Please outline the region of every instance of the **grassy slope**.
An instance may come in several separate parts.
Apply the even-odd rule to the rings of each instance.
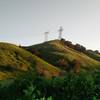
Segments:
[[[100,62],[95,60],[88,56],[83,53],[77,51],[68,47],[61,42],[62,41],[56,40],[52,40],[54,41],[50,41],[45,43],[32,46],[31,46],[27,48],[30,52],[32,49],[35,49],[39,51],[41,56],[41,58],[42,58],[46,61],[56,66],[57,65],[57,61],[61,58],[64,58],[67,62],[67,60],[71,62],[75,59],[79,61],[80,61],[82,68],[86,68],[84,69],[89,68],[87,69],[95,68],[99,66],[100,66]],[[54,63],[53,61],[54,59]],[[56,59],[58,60],[55,60]]]
[[[90,50],[89,49],[86,53],[88,56],[98,61],[100,61],[100,54]]]
[[[83,53],[79,52],[64,45],[59,41],[54,41],[49,43],[54,46],[57,51],[58,49],[58,52],[56,53],[60,54],[66,57],[71,61],[75,59],[79,60],[83,66],[88,66],[86,65],[91,66],[96,66],[100,65],[100,62],[97,61],[91,58]],[[59,53],[59,52],[60,52],[61,53]]]
[[[33,55],[29,52],[15,45],[7,43],[0,43],[0,78],[1,80],[7,78],[15,77],[18,74],[24,72],[26,72],[30,70],[35,68],[36,70],[37,68],[37,72],[39,72],[41,74],[46,76],[47,74],[47,76],[58,75],[60,73],[60,69],[59,69],[55,67],[50,64],[49,64],[43,60],[34,55]]]

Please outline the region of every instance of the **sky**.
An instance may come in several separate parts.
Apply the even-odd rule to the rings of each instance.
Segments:
[[[100,50],[100,44],[99,46],[100,40],[100,0],[0,0],[0,42],[7,42],[19,45],[19,44],[24,45],[31,45],[39,43],[44,42],[44,32],[49,32],[48,39],[49,40],[58,39],[58,31],[60,26],[62,26],[64,30],[63,31],[63,38],[64,38],[71,41],[75,44],[76,43],[83,45],[89,49],[98,50]]]

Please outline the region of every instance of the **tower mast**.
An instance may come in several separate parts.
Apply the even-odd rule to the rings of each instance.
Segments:
[[[60,41],[62,37],[62,33],[63,29],[61,25],[58,31],[59,31],[59,37],[58,37]]]
[[[44,40],[45,42],[48,41],[48,36],[49,32],[45,32],[44,35]]]

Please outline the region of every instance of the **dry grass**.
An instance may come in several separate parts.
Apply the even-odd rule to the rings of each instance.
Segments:
[[[62,42],[58,40],[54,40],[52,41],[51,41],[41,44],[33,46],[33,48],[36,48],[38,50],[39,49],[43,51],[45,50],[47,54],[46,55],[44,54],[40,51],[41,54],[43,59],[44,59],[50,63],[50,60],[52,60],[52,57],[56,56],[61,57],[62,57],[66,60],[70,61],[71,62],[74,60],[78,60],[80,62],[81,68],[85,68],[86,70],[86,68],[90,69],[100,67],[100,62],[96,60],[95,60],[92,58],[81,52],[79,52],[71,48],[70,48],[62,43]],[[54,54],[50,59],[50,56],[49,59],[49,60],[44,58],[47,56],[49,56],[49,55],[50,54]],[[50,51],[52,53],[49,53]],[[32,49],[32,46],[31,47]]]
[[[54,41],[49,43],[52,45],[53,45],[53,46],[56,50],[58,52],[53,52],[59,55],[62,55],[71,61],[75,59],[76,59],[81,62],[82,65],[85,66],[100,66],[100,62],[95,60],[84,54],[70,48],[64,45],[61,45],[63,44],[59,41]]]
[[[55,67],[54,66],[49,64],[43,60],[34,55],[33,55],[29,52],[15,45],[7,43],[0,43],[0,79],[8,78],[6,77],[9,76],[10,73],[10,76],[15,76],[15,72],[17,74],[18,72],[25,71],[23,72],[31,70],[31,68],[35,69],[35,68],[40,66],[41,64],[42,68],[46,69],[45,70],[45,75],[44,73],[45,77],[47,72],[51,74],[52,77],[54,73],[60,73],[60,69]]]

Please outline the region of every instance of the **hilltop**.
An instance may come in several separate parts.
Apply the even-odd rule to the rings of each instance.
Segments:
[[[68,71],[72,71],[79,72],[80,70],[82,71],[86,70],[85,71],[91,70],[91,71],[95,70],[95,69],[100,67],[100,63],[99,58],[100,60],[100,56],[99,52],[97,55],[96,53],[92,51],[90,52],[89,50],[85,50],[83,46],[83,51],[81,50],[76,49],[71,47],[72,46],[68,46],[68,41],[66,41],[62,39],[63,40],[54,40],[50,41],[35,45],[27,47],[23,47],[28,51],[32,52],[31,53],[36,55],[44,60],[49,63],[57,67],[58,68],[65,70],[66,72]],[[74,66],[75,64],[76,62],[76,66]]]

